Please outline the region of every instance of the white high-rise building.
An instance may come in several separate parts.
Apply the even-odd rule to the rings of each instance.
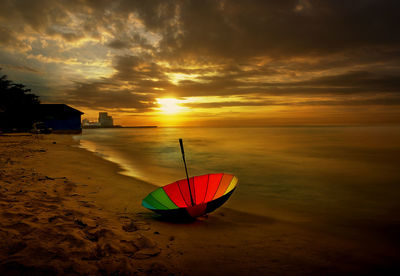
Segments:
[[[98,118],[101,127],[112,127],[113,125],[113,120],[112,116],[109,116],[107,112],[99,112],[99,120]]]

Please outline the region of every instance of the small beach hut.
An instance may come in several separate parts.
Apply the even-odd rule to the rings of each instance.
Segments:
[[[84,113],[65,104],[39,104],[36,108],[34,113],[36,121],[44,123],[47,128],[51,128],[53,133],[82,133],[81,122],[81,115]]]

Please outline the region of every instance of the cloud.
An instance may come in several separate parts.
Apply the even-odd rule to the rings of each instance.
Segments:
[[[60,98],[64,101],[75,106],[90,107],[94,109],[128,108],[133,111],[142,112],[147,111],[156,105],[151,98],[144,94],[136,93],[127,88],[123,89],[120,89],[118,84],[114,82],[110,82],[109,80],[105,80],[89,83],[76,83],[74,88],[68,91],[65,91],[65,94]]]
[[[115,49],[119,49],[130,48],[130,43],[126,42],[127,41],[122,41],[118,39],[114,39],[116,40],[113,40],[107,44],[110,47]]]
[[[111,1],[15,1],[8,0],[4,5],[7,12],[2,13],[3,22],[26,24],[31,30],[48,35],[59,35],[66,41],[72,41],[90,36],[101,39],[101,33],[106,33],[113,38],[107,44],[118,49],[127,47],[131,42],[118,37],[124,33],[128,33],[133,14],[137,24],[142,24],[141,33],[157,34],[161,37],[158,52],[162,58],[169,59],[183,58],[230,59],[243,60],[252,57],[266,56],[276,58],[300,56],[330,55],[334,53],[371,47],[396,49],[400,42],[400,37],[395,35],[399,1],[354,1],[350,3],[338,1],[248,1],[244,3],[233,1],[134,1],[127,0]],[[136,32],[136,41],[140,32]]]
[[[244,81],[243,78],[250,75],[248,73],[235,75],[229,74],[221,76],[207,77],[208,82],[204,83],[200,82],[187,81],[176,88],[177,92],[180,96],[205,96],[257,94],[270,95],[336,95],[366,93],[400,93],[400,78],[396,75],[390,75],[361,71],[355,71],[336,75],[332,75],[312,77],[310,79],[302,81],[296,81],[280,80],[267,82],[257,79],[250,81]],[[252,74],[258,76],[257,72]]]
[[[266,56],[278,58],[285,58],[290,56],[325,55],[368,46],[380,47],[381,45],[396,47],[400,41],[398,36],[392,36],[396,28],[396,21],[399,5],[398,1],[388,1],[384,3],[377,1],[352,1],[351,4],[338,1],[306,1],[310,7],[308,12],[297,12],[293,9],[300,4],[296,1],[248,1],[244,4],[236,1],[186,1],[177,3],[177,11],[174,17],[179,19],[175,32],[166,31],[161,44],[163,53],[168,57],[199,56],[208,56],[214,58],[228,58],[241,59],[258,56]],[[151,24],[154,29],[154,24],[159,23],[158,29],[163,29],[162,24],[168,26],[165,18],[161,18]],[[148,13],[144,12],[139,14],[147,22]]]
[[[16,53],[15,64],[8,64],[11,70],[31,72],[29,68],[39,68],[53,89],[53,96],[49,100],[64,101],[84,107],[131,109],[141,113],[152,110],[156,98],[171,96],[178,97],[225,97],[227,101],[212,103],[207,102],[186,104],[191,107],[208,108],[237,106],[300,105],[389,105],[397,105],[400,87],[400,38],[397,34],[399,2],[390,0],[321,1],[311,0],[273,1],[205,1],[167,0],[142,1],[138,0],[94,1],[85,0],[75,1],[24,1],[4,0],[0,12],[0,54],[4,56],[11,52]],[[234,95],[242,97],[242,102],[229,100]],[[58,77],[63,89],[54,85]]]
[[[329,76],[325,76],[313,79],[308,81],[300,82],[295,83],[295,85],[300,85],[318,87],[335,87],[354,88],[354,91],[359,92],[359,91],[364,92],[400,92],[400,79],[399,75],[388,75],[370,72],[362,71],[351,71],[344,74]]]
[[[31,46],[26,42],[22,40],[18,39],[18,38],[15,32],[10,29],[6,27],[0,26],[0,46],[4,47],[4,48],[12,51],[13,50],[27,51],[31,49]]]
[[[0,68],[4,68],[4,67],[8,69],[21,71],[22,72],[39,73],[41,72],[37,70],[28,66],[22,65],[16,65],[4,64],[0,64]]]
[[[342,99],[332,98],[320,99],[306,98],[308,99],[300,98],[296,98],[276,100],[265,100],[261,97],[257,100],[250,101],[245,98],[239,101],[229,101],[207,102],[202,102],[198,103],[194,102],[184,104],[185,107],[198,108],[213,108],[236,107],[253,107],[284,106],[400,106],[400,95],[389,95],[384,96],[364,98]]]

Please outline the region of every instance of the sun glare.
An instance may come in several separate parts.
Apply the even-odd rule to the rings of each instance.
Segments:
[[[160,105],[159,109],[162,113],[167,114],[175,114],[179,112],[185,108],[179,105],[180,101],[174,98],[159,98],[161,99],[157,99],[157,103]]]

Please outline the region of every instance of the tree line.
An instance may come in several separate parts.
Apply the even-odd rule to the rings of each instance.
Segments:
[[[26,131],[30,130],[35,119],[35,110],[40,103],[39,96],[33,94],[29,88],[22,84],[13,82],[14,81],[8,79],[7,75],[1,74],[1,67],[0,70],[0,131],[4,132],[17,131]]]

